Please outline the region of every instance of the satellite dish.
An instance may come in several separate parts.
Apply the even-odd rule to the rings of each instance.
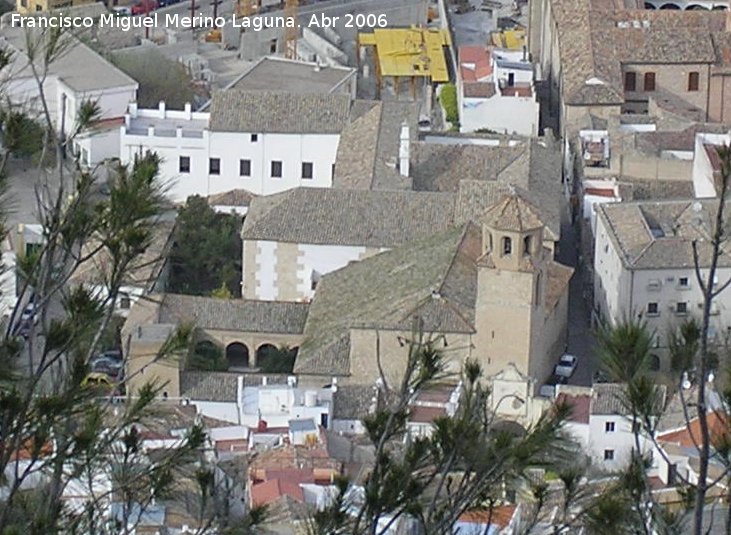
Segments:
[[[684,390],[687,390],[691,388],[691,383],[688,379],[684,379],[686,380],[683,380],[681,385]]]
[[[699,202],[697,201],[693,203],[692,207],[693,211],[697,213],[701,212],[702,208],[702,204]]]

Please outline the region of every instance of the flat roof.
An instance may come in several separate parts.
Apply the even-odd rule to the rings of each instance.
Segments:
[[[280,90],[284,81],[289,92],[304,94],[317,93],[332,93],[342,86],[347,80],[355,75],[355,69],[347,67],[323,66],[316,63],[291,60],[274,57],[264,57],[235,80],[229,87],[250,91]]]
[[[441,30],[411,27],[413,28],[404,28],[375,29],[372,33],[358,33],[359,44],[375,46],[377,51],[382,76],[429,77],[436,82],[449,82],[449,75],[443,47],[452,45],[449,34],[446,30]]]

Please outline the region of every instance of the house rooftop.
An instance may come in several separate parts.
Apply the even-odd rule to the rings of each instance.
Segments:
[[[249,91],[261,91],[280,90],[284,82],[289,92],[301,94],[328,94],[337,91],[352,78],[356,75],[356,70],[348,67],[321,65],[317,63],[298,61],[272,56],[268,56],[260,59],[227,87]]]
[[[460,71],[461,77],[466,86],[484,79],[488,77],[492,74],[492,67],[490,61],[490,54],[488,50],[481,46],[471,45],[459,46],[458,53],[458,59],[460,66]]]
[[[256,374],[245,374],[230,372],[193,371],[180,371],[180,394],[182,398],[187,398],[193,401],[237,402],[238,377],[243,377],[243,387],[253,387],[262,385],[262,375]],[[286,384],[288,375],[266,375],[267,384]]]
[[[603,204],[597,207],[597,213],[604,223],[614,247],[623,263],[628,269],[689,269],[694,267],[693,242],[697,243],[699,258],[701,266],[709,265],[711,254],[711,247],[710,243],[712,224],[717,204],[716,200],[685,200],[681,201],[654,201]],[[724,252],[719,259],[721,267],[731,266],[731,256]]]
[[[227,132],[321,134],[338,134],[350,123],[351,100],[349,95],[337,94],[303,94],[279,91],[245,91],[238,89],[229,89],[213,92],[210,110],[210,131]]]
[[[177,294],[163,294],[160,301],[158,323],[168,323],[191,322],[196,326],[204,329],[232,331],[290,334],[300,334],[304,327],[309,305],[305,303],[270,301],[262,301],[243,299],[225,299]]]
[[[65,50],[50,64],[48,76],[59,78],[63,83],[76,92],[83,93],[123,87],[137,89],[138,83],[133,79],[93,50],[70,33],[64,33],[61,38],[60,48]],[[9,48],[17,54],[15,62],[8,72],[13,79],[33,76],[27,57],[28,38],[33,43],[41,43],[50,33],[39,30],[8,26],[3,27],[0,37],[0,48]]]
[[[269,196],[256,198],[252,202],[243,227],[242,236],[245,240],[261,240],[308,244],[347,245],[377,247],[393,247],[443,230],[452,224],[454,198],[451,194],[404,191],[379,191],[309,188],[298,188]]]
[[[371,413],[371,407],[375,408],[378,398],[377,390],[374,384],[352,384],[350,385],[338,385],[336,390],[333,395],[331,419],[352,420],[362,420]]]

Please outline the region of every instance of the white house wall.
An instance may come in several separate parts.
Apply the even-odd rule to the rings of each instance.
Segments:
[[[606,228],[603,219],[597,216],[594,262],[594,292],[595,308],[601,315],[601,319],[616,322],[623,318],[632,309],[631,298],[631,274],[625,269]]]
[[[593,466],[608,471],[616,471],[625,468],[630,461],[632,449],[634,448],[634,438],[631,421],[620,415],[590,415],[589,434],[590,443],[589,450]],[[612,460],[605,460],[605,450],[612,450],[614,455]],[[606,423],[614,423],[614,431],[607,431]],[[643,440],[640,447],[645,447]]]
[[[496,95],[488,99],[478,98],[463,98],[460,112],[460,132],[473,132],[482,128],[488,128],[499,133],[516,133],[520,135],[530,136],[537,135],[539,111],[539,104],[531,97],[504,97]]]
[[[256,248],[256,269],[257,267],[256,288],[257,298],[264,300],[276,300],[278,295],[277,286],[277,270],[275,270],[277,242],[259,241]]]

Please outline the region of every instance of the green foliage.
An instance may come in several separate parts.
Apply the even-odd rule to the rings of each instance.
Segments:
[[[262,373],[278,374],[282,373],[292,373],[296,357],[296,351],[291,349],[286,346],[282,346],[278,348],[263,349],[261,357],[258,360],[257,365]]]
[[[228,364],[224,356],[224,353],[221,347],[211,344],[197,344],[191,350],[188,355],[188,359],[186,365],[186,369],[190,370],[209,371],[226,371],[228,368]]]
[[[172,267],[169,288],[170,292],[198,295],[209,295],[225,286],[232,296],[240,296],[241,265],[242,245],[239,233],[241,224],[239,217],[227,214],[217,214],[207,203],[205,199],[199,196],[191,196],[179,212],[174,235],[174,245],[170,254],[170,259]]]
[[[671,332],[669,339],[669,344],[671,359],[671,368],[675,373],[679,375],[686,371],[690,370],[694,365],[694,361],[700,348],[701,330],[700,326],[696,320],[692,318],[681,324],[678,330]]]
[[[625,319],[616,326],[602,326],[597,331],[597,353],[600,358],[602,367],[611,380],[617,382],[629,382],[635,377],[646,372],[649,368],[650,354],[653,343],[653,335],[642,321],[631,319]]]
[[[43,148],[43,142],[45,135],[45,130],[40,124],[28,117],[25,113],[18,111],[7,111],[0,114],[0,126],[3,132],[3,143],[6,149],[14,156],[28,158],[40,153]]]
[[[442,86],[439,98],[441,104],[445,111],[446,116],[446,120],[455,126],[459,126],[459,112],[457,95],[457,91],[455,85],[451,83],[449,83]]]
[[[139,106],[145,108],[157,108],[160,101],[165,101],[168,109],[183,109],[184,105],[193,101],[195,95],[191,86],[191,79],[185,68],[180,63],[173,61],[151,48],[147,48],[143,52],[119,53],[112,56],[111,61],[124,72],[139,82],[138,99]]]
[[[227,286],[222,282],[220,286],[211,292],[211,297],[222,299],[230,299],[233,297],[231,292]]]

